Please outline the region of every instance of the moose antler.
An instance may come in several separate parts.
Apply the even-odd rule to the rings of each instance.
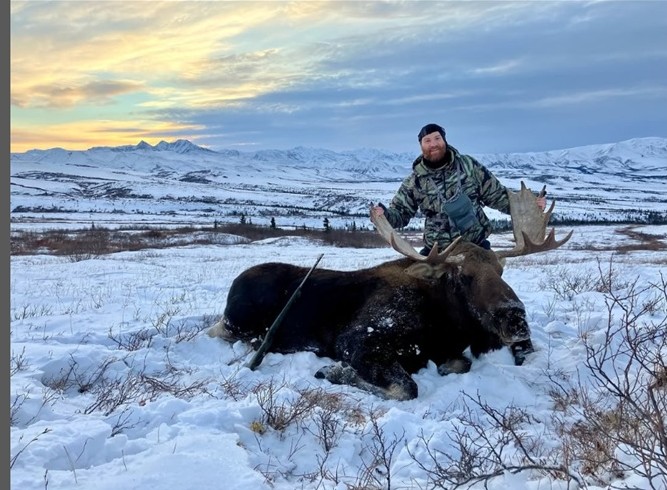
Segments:
[[[434,262],[440,262],[444,260],[449,256],[461,237],[457,237],[444,251],[438,252],[437,242],[430,251],[428,256],[424,256],[418,253],[411,244],[395,231],[383,213],[377,213],[371,205],[370,212],[370,217],[378,232],[392,247],[395,250],[403,255],[417,261]]]
[[[561,240],[555,240],[555,229],[551,229],[547,236],[546,228],[554,208],[556,201],[552,201],[550,208],[544,213],[537,204],[537,198],[526,186],[522,180],[520,193],[509,191],[510,209],[515,245],[513,249],[496,251],[498,258],[515,257],[556,249],[566,243],[572,237],[573,229]],[[541,197],[546,194],[545,185],[537,197]]]

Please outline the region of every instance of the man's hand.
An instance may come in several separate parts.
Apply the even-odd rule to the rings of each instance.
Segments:
[[[376,205],[371,204],[370,209],[371,214],[373,218],[375,218],[383,215],[386,209],[384,205],[380,203]]]
[[[372,213],[374,217],[381,216],[384,214],[384,209],[380,206],[372,206],[371,209],[371,213]]]
[[[545,184],[537,197],[536,202],[541,211],[543,211],[546,207],[546,186]]]

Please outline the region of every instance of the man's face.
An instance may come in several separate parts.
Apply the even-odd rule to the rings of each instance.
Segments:
[[[438,161],[444,157],[446,150],[446,143],[441,134],[436,131],[423,137],[421,141],[421,145],[423,156],[430,161]]]

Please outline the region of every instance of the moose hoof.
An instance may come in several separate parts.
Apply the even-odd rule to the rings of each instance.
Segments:
[[[457,359],[450,360],[438,366],[437,370],[440,375],[444,376],[448,374],[459,374],[469,372],[470,370],[472,362],[466,358],[459,358]]]
[[[519,366],[523,364],[528,354],[534,352],[535,350],[530,339],[524,341],[515,343],[511,347],[511,351],[514,357],[515,365]]]

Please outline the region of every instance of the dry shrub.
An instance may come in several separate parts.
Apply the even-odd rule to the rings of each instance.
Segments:
[[[324,441],[325,447],[331,447],[331,441],[340,437],[339,432],[347,425],[347,421],[356,421],[358,416],[358,410],[351,406],[344,395],[339,393],[330,393],[320,388],[295,390],[284,380],[279,383],[273,378],[267,382],[259,384],[252,390],[263,413],[262,423],[281,433],[292,424],[303,426],[307,420],[314,421],[320,436]]]
[[[583,475],[593,479],[596,484],[609,484],[614,480],[630,474],[639,475],[648,481],[651,489],[667,488],[667,423],[664,415],[667,411],[667,312],[667,281],[661,274],[661,281],[641,288],[636,280],[619,289],[611,288],[604,293],[607,307],[607,322],[602,341],[582,337],[586,352],[586,359],[580,373],[590,381],[584,382],[579,378],[569,383],[552,378],[552,394],[556,408],[563,411],[554,415],[555,424],[560,437],[563,456]]]
[[[375,231],[361,230],[350,231],[330,229],[326,231],[322,230],[306,229],[285,230],[249,224],[225,224],[210,228],[185,227],[173,229],[160,229],[128,228],[112,230],[101,227],[93,227],[81,230],[49,230],[39,233],[28,231],[17,231],[12,233],[10,239],[10,255],[27,255],[40,253],[67,256],[76,261],[90,259],[101,255],[123,251],[134,251],[150,248],[157,249],[194,244],[207,245],[214,243],[214,237],[216,233],[236,235],[252,241],[285,236],[298,236],[320,241],[329,245],[342,247],[365,248],[385,247],[386,243]]]

